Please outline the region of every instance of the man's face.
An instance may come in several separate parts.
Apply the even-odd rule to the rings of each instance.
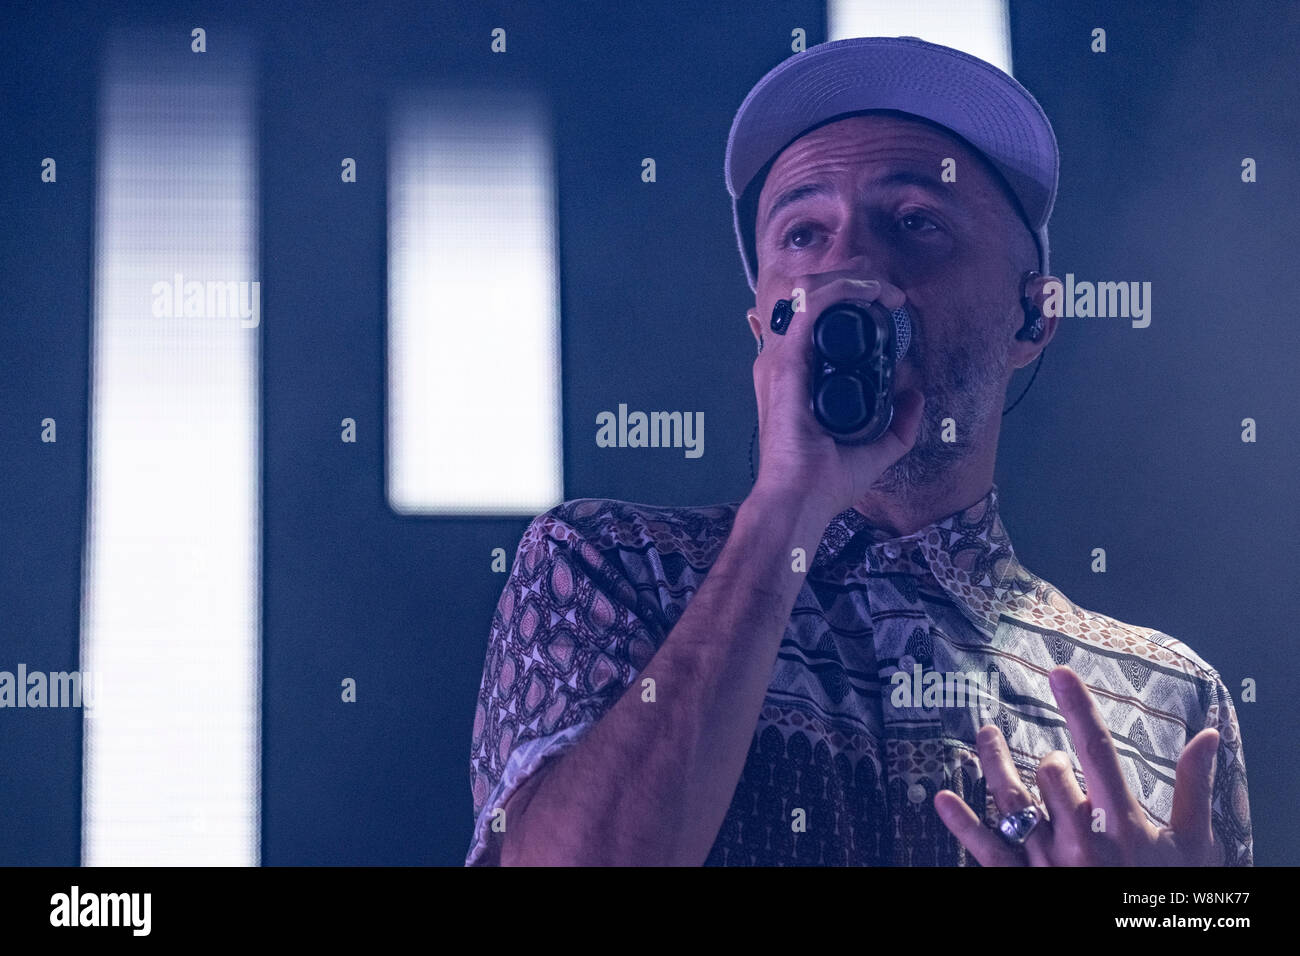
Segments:
[[[847,118],[810,132],[785,149],[772,167],[759,197],[757,229],[758,287],[755,307],[765,326],[777,299],[790,298],[798,277],[849,267],[855,257],[864,278],[876,278],[903,290],[914,325],[913,343],[897,370],[896,389],[919,387],[927,402],[914,448],[883,473],[873,488],[892,495],[941,481],[956,464],[995,439],[1005,390],[1012,370],[1010,352],[1022,318],[1018,305],[1020,275],[1037,259],[1032,239],[984,161],[956,139],[927,124],[895,116],[871,115]],[[789,190],[816,182],[828,189],[773,209]],[[941,435],[946,417],[955,420],[956,441],[943,442]],[[956,160],[955,182],[942,181],[946,159]]]

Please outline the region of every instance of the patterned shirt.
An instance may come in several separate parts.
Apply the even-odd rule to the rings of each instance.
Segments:
[[[823,535],[786,627],[740,781],[705,865],[979,865],[939,820],[932,799],[939,789],[952,789],[990,825],[1000,816],[983,778],[974,741],[978,727],[994,722],[1005,736],[1019,775],[1037,802],[1037,761],[1054,749],[1069,754],[1082,790],[1087,786],[1047,678],[1053,667],[1068,664],[1088,686],[1114,739],[1128,786],[1154,824],[1166,826],[1171,816],[1176,763],[1186,743],[1206,726],[1221,734],[1211,820],[1229,866],[1252,864],[1252,840],[1242,743],[1232,700],[1219,674],[1181,641],[1083,609],[1019,564],[999,515],[996,485],[981,501],[915,533],[890,537],[852,508],[834,518]],[[498,863],[501,836],[491,826],[495,810],[542,764],[572,745],[631,687],[687,607],[726,542],[739,505],[675,508],[578,498],[537,517],[526,531],[494,616],[472,733],[471,784],[476,826],[466,865]]]

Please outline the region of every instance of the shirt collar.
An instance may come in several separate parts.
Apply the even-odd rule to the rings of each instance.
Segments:
[[[1019,596],[1033,586],[1032,575],[1019,563],[999,513],[999,494],[994,484],[982,499],[918,531],[900,536],[870,525],[867,518],[855,509],[848,509],[832,519],[821,541],[814,564],[826,564],[842,556],[854,562],[864,561],[874,571],[932,574],[970,621],[991,639],[1003,613],[1015,613]]]

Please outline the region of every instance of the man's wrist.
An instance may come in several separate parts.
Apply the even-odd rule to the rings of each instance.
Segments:
[[[771,489],[755,487],[743,502],[737,517],[737,522],[747,522],[770,530],[792,547],[816,548],[830,521],[838,512],[822,501],[797,491]]]
[[[818,536],[841,509],[836,508],[823,498],[802,488],[770,487],[758,483],[743,501],[751,510],[766,515],[781,514],[790,517],[794,524],[801,526],[817,525]]]

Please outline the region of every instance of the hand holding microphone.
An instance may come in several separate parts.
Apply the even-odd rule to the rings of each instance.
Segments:
[[[862,499],[882,472],[910,450],[916,437],[924,398],[915,388],[894,394],[895,366],[909,347],[912,327],[902,291],[883,282],[858,278],[864,270],[860,267],[793,278],[788,288],[804,288],[804,311],[792,312],[788,300],[773,299],[751,316],[751,327],[764,346],[753,366],[759,417],[759,471],[754,490],[810,501],[826,520]]]

